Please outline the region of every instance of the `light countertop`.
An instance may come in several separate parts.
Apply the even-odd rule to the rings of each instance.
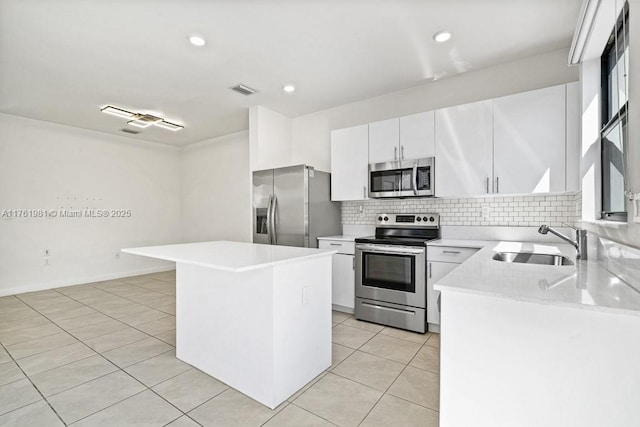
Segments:
[[[440,246],[453,247],[472,248],[476,248],[480,249],[495,242],[479,240],[469,240],[447,239],[438,239],[436,240],[432,240],[427,242],[427,246]]]
[[[441,291],[453,291],[549,304],[572,306],[578,308],[616,312],[640,316],[640,294],[619,278],[608,271],[596,260],[576,261],[576,251],[571,245],[510,242],[491,242],[436,283],[434,289]],[[555,266],[501,262],[491,259],[496,252],[531,252],[564,255],[576,263],[572,266]]]
[[[356,238],[361,237],[362,236],[354,235],[336,235],[332,236],[325,236],[319,237],[316,239],[321,240],[334,240],[343,241],[354,242]]]
[[[335,254],[336,250],[330,250],[272,245],[225,241],[206,242],[121,249],[122,252],[154,258],[234,272],[241,272],[263,268],[281,264]]]

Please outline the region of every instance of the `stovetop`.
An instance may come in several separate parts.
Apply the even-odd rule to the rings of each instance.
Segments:
[[[377,224],[375,236],[364,237],[355,239],[355,243],[381,244],[386,245],[424,246],[426,242],[440,237],[439,214],[419,213],[413,214],[379,214],[377,217]]]

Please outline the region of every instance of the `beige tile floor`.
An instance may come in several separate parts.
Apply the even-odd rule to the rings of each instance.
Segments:
[[[330,368],[276,409],[271,410],[175,358],[175,272],[165,272],[0,298],[0,426],[204,426],[437,426],[439,402],[439,336],[435,334],[422,335],[358,321],[349,315],[333,311],[333,362]]]

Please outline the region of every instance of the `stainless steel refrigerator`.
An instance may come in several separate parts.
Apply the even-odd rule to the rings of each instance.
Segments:
[[[340,203],[330,201],[330,174],[314,170],[314,168],[304,165],[287,167],[253,172],[253,242],[257,243],[318,248],[317,237],[322,236],[341,234],[341,214]]]

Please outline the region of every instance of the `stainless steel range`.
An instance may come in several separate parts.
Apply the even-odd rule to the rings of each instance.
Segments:
[[[423,333],[427,331],[426,318],[426,276],[425,272],[426,254],[426,241],[440,238],[439,214],[417,213],[415,214],[380,214],[377,219],[375,236],[356,239],[356,266],[355,315],[356,319],[368,321]]]

